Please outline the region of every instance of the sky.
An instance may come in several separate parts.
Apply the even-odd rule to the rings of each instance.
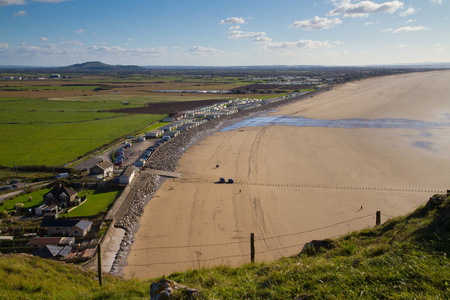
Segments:
[[[224,66],[289,65],[363,66],[367,65],[436,62],[450,62],[450,0],[325,0],[321,1],[303,0],[128,0],[0,0],[0,65],[45,66],[64,66],[91,61],[99,61],[112,65]]]

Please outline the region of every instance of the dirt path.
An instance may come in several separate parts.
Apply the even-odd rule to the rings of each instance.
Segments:
[[[176,171],[183,174],[182,178],[167,180],[146,207],[125,270],[126,277],[149,278],[187,269],[220,264],[238,265],[249,261],[249,233],[255,233],[257,261],[267,261],[298,253],[304,244],[310,240],[336,236],[375,224],[375,212],[381,210],[383,222],[390,216],[405,214],[426,201],[433,193],[446,191],[450,177],[450,72],[431,72],[384,77],[350,83],[323,94],[284,107],[259,118],[252,118],[242,127],[234,126],[233,130],[217,132],[194,145],[183,156]],[[215,184],[219,177],[234,178],[236,184]]]

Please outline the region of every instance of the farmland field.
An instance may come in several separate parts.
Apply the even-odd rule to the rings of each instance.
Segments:
[[[132,114],[119,109],[144,107],[151,103],[165,103],[227,99],[231,99],[235,96],[228,94],[206,94],[154,93],[153,90],[173,89],[182,90],[231,89],[244,84],[235,78],[223,79],[177,79],[163,78],[159,80],[130,80],[106,77],[88,77],[56,80],[20,80],[0,81],[0,137],[2,141],[0,145],[0,165],[11,167],[15,165],[64,165],[93,150],[108,144],[120,137],[142,131],[146,127],[164,118],[169,112],[148,110]]]
[[[53,165],[59,165],[64,164],[91,150],[108,143],[121,136],[128,134],[164,118],[165,115],[150,115],[138,114],[134,115],[114,114],[118,116],[111,118],[92,120],[86,120],[82,122],[56,123],[46,122],[43,119],[41,124],[34,119],[32,123],[9,124],[1,124],[1,134],[2,142],[0,145],[0,151],[2,155],[0,158],[0,164],[8,166],[32,164]],[[47,120],[51,120],[53,113],[41,114]],[[77,118],[76,113],[66,113],[72,119]]]

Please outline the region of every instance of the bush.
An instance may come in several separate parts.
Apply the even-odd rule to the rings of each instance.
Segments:
[[[24,204],[22,203],[16,203],[14,206],[14,207],[16,210],[20,209],[24,207]]]

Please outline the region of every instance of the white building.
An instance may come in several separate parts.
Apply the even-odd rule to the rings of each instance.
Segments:
[[[129,166],[125,168],[119,177],[119,184],[123,184],[128,185],[126,184],[131,184],[136,174],[136,168],[133,166]]]

